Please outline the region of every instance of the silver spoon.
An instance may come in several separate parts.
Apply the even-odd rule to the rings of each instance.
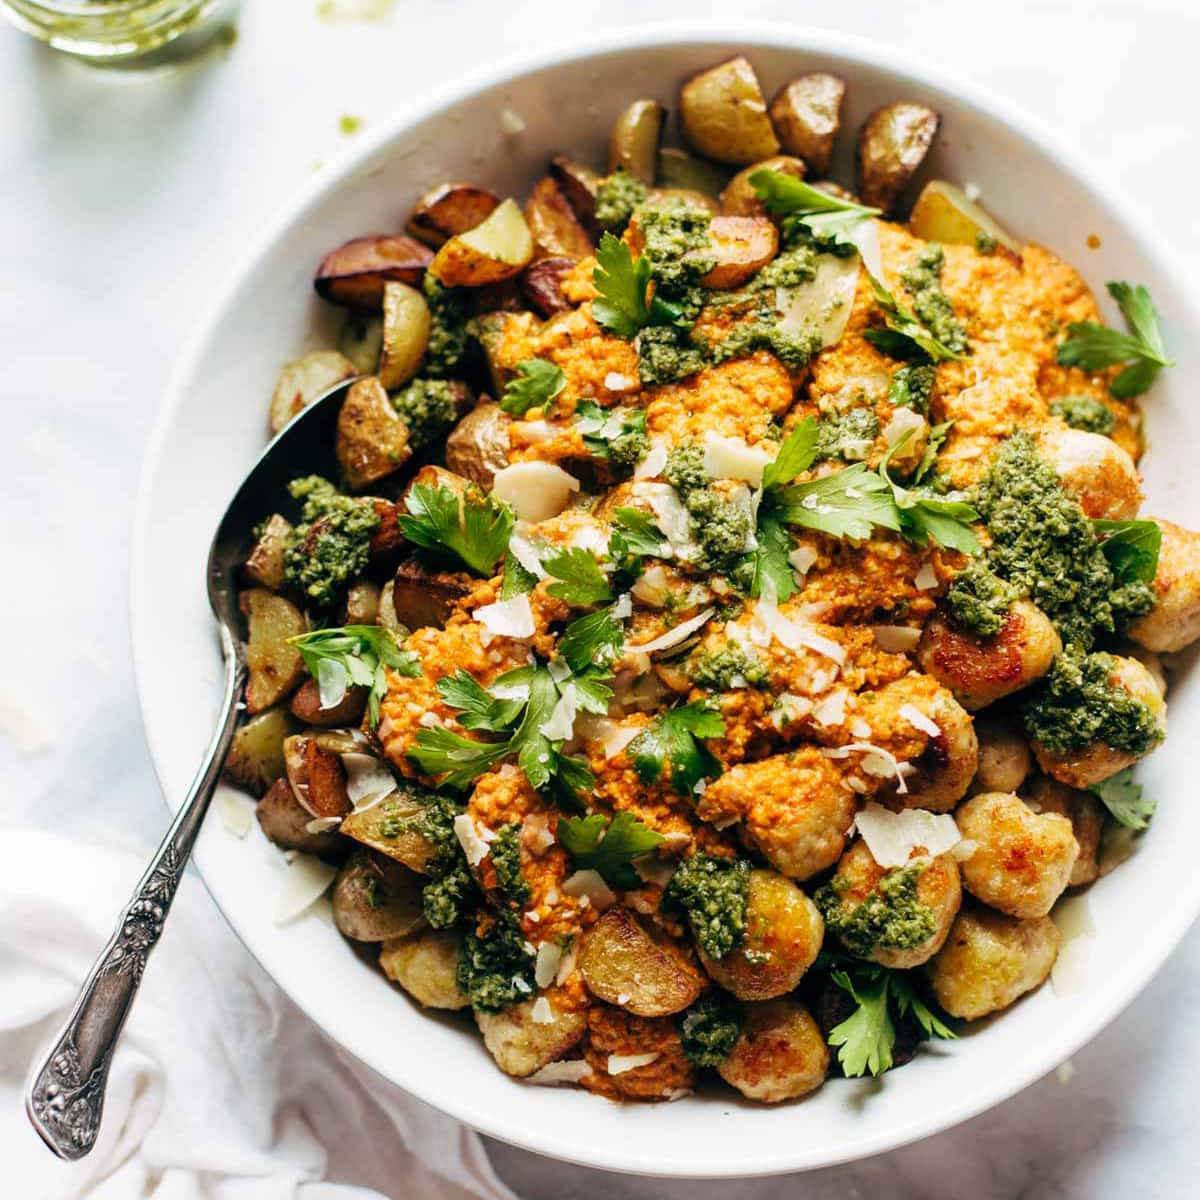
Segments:
[[[207,566],[208,596],[218,627],[225,668],[224,694],[216,730],[188,793],[111,937],[83,984],[80,995],[44,1058],[35,1063],[26,1092],[26,1109],[32,1124],[51,1150],[63,1159],[74,1160],[89,1154],[98,1136],[108,1075],[114,1049],[189,858],[233,738],[247,674],[238,603],[237,572],[252,545],[254,527],[278,507],[290,479],[309,473],[329,474],[335,470],[335,434],[340,402],[352,381],[348,380],[331,389],[302,411],[270,443],[238,489],[219,524],[210,547]]]

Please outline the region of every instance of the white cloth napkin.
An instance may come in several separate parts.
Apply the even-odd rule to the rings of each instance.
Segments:
[[[417,1200],[517,1200],[494,1174],[477,1135],[396,1088],[339,1050],[270,981],[229,930],[194,876],[185,878],[129,1019],[111,1072],[101,1136],[92,1154],[77,1164],[61,1164],[43,1147],[23,1115],[23,1090],[29,1064],[51,1037],[143,868],[143,859],[126,851],[88,846],[45,831],[0,829],[0,1195],[17,1200]]]

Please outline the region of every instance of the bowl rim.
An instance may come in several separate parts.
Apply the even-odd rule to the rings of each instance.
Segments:
[[[1002,123],[1102,201],[1142,256],[1169,278],[1182,301],[1173,324],[1200,326],[1196,289],[1156,247],[1167,245],[1151,219],[1042,122],[1001,96],[944,68],[869,38],[803,24],[755,20],[735,24],[701,20],[665,20],[556,41],[531,52],[508,56],[395,110],[304,185],[253,238],[234,263],[194,327],[168,379],[143,456],[135,500],[130,553],[130,631],[135,684],[144,734],[167,809],[175,812],[146,713],[146,674],[151,647],[143,602],[148,568],[145,551],[151,496],[167,436],[212,331],[246,279],[301,213],[355,172],[409,126],[477,93],[545,68],[627,50],[708,42],[771,46],[842,56],[872,68],[905,73]],[[897,1149],[954,1127],[1007,1100],[1043,1077],[1103,1031],[1153,979],[1200,913],[1172,905],[1158,917],[1159,943],[1136,970],[1108,982],[1106,1003],[1062,1037],[1030,1050],[1022,1064],[995,1086],[981,1087],[932,1122],[919,1116],[858,1141],[849,1152],[826,1146],[815,1152],[798,1141],[789,1148],[773,1149],[769,1160],[696,1168],[688,1160],[672,1159],[657,1167],[623,1161],[621,1152],[586,1142],[562,1149],[503,1114],[442,1097],[433,1106],[476,1131],[538,1154],[596,1169],[658,1177],[710,1179],[775,1175],[843,1164]],[[216,906],[245,949],[273,981],[332,1042],[386,1082],[429,1104],[425,1097],[394,1082],[356,1054],[331,1027],[314,1016],[303,995],[292,994],[263,963],[233,913],[226,911],[206,879],[197,854],[197,873]]]

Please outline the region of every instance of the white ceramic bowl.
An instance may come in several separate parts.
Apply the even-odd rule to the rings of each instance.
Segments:
[[[501,192],[523,193],[555,150],[601,162],[610,121],[624,100],[646,94],[671,103],[684,76],[738,50],[749,54],[769,95],[788,76],[829,68],[850,82],[836,174],[847,176],[854,131],[872,107],[900,97],[920,98],[943,114],[942,131],[924,173],[979,185],[990,209],[1020,236],[1048,244],[1077,265],[1097,291],[1111,277],[1146,282],[1165,315],[1169,343],[1179,359],[1146,401],[1152,450],[1145,464],[1151,510],[1194,526],[1200,516],[1200,480],[1191,449],[1200,444],[1200,412],[1186,383],[1199,375],[1200,326],[1158,242],[1103,183],[1008,108],[922,66],[898,62],[890,48],[794,28],[675,29],[605,39],[492,71],[386,123],[340,169],[325,171],[263,238],[204,321],[173,379],[146,464],[134,545],[133,631],[137,676],[149,744],[169,804],[177,807],[209,736],[219,698],[219,653],[204,595],[206,546],[227,498],[265,441],[266,404],[280,362],[304,350],[331,344],[340,314],[314,298],[309,279],[325,250],[360,232],[396,228],[423,189],[447,178],[475,179]],[[1200,730],[1200,684],[1185,678],[1171,693],[1172,740],[1140,772],[1160,811],[1136,858],[1089,892],[1097,934],[1091,941],[1085,988],[1060,996],[1048,986],[956,1043],[938,1045],[883,1081],[833,1081],[803,1103],[764,1109],[715,1091],[664,1105],[615,1106],[581,1091],[531,1087],[501,1075],[472,1028],[416,1009],[316,914],[278,928],[271,917],[284,867],[257,831],[238,841],[211,818],[196,851],[203,878],[232,926],[271,975],[326,1032],[391,1081],[480,1130],[533,1150],[601,1168],[673,1175],[748,1175],[816,1167],[873,1154],[946,1128],[1004,1099],[1048,1071],[1100,1031],[1152,976],[1200,909],[1199,808],[1190,794],[1191,758]],[[501,134],[498,117],[507,106],[523,116],[527,129],[516,138]]]

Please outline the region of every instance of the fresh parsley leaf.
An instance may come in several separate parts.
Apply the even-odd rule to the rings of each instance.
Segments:
[[[595,786],[595,778],[582,758],[565,755],[558,751],[554,751],[554,773],[549,785],[550,789],[560,806],[582,811],[585,797]]]
[[[513,529],[514,515],[507,505],[475,490],[468,491],[461,497],[448,487],[417,484],[410,489],[406,501],[409,515],[400,517],[398,523],[407,540],[426,550],[443,555],[452,554],[474,573],[483,577],[489,576],[504,553]]]
[[[612,458],[614,442],[625,446],[633,437],[639,440],[629,458],[639,457],[645,445],[646,413],[644,409],[632,409],[619,406],[606,409],[590,400],[581,400],[576,409],[574,424],[590,454],[599,458],[608,459]]]
[[[466,738],[444,727],[419,730],[415,745],[406,753],[424,775],[443,776],[442,785],[458,791],[469,787],[475,779],[508,756],[510,752],[510,741],[484,742]]]
[[[536,576],[522,565],[512,552],[511,548],[507,548],[504,555],[503,566],[503,574],[499,599],[506,600],[532,592],[538,581]]]
[[[1109,390],[1114,396],[1127,399],[1142,394],[1150,388],[1162,367],[1174,366],[1174,362],[1167,354],[1157,312],[1146,287],[1119,281],[1109,281],[1107,289],[1120,308],[1129,331],[1125,334],[1094,322],[1079,322],[1068,325],[1068,336],[1058,348],[1057,359],[1060,365],[1075,366],[1091,371],[1124,364],[1125,368],[1112,380]]]
[[[796,424],[782,444],[776,458],[763,469],[762,488],[766,490],[789,483],[812,465],[816,458],[819,433],[819,424],[813,417],[806,417]]]
[[[664,557],[669,547],[665,536],[650,516],[640,510],[629,507],[618,507],[613,513],[612,523],[615,531],[622,537],[624,553],[644,557]]]
[[[911,347],[915,347],[935,362],[960,359],[965,357],[939,341],[911,310],[899,302],[876,276],[869,274],[877,305],[883,314],[887,327],[886,331],[870,330],[864,331],[864,337],[883,352],[898,357],[908,357],[912,352]]]
[[[593,553],[579,546],[561,550],[545,558],[543,564],[548,574],[558,581],[547,586],[547,593],[578,607],[589,607],[594,605],[610,603],[614,598],[610,584]]]
[[[636,772],[644,783],[658,782],[669,763],[671,782],[676,791],[685,795],[694,794],[697,782],[719,773],[719,763],[698,739],[722,736],[725,731],[724,721],[719,712],[708,701],[696,701],[665,712],[644,728],[630,744],[628,748]]]
[[[591,665],[605,667],[611,664],[619,654],[624,641],[623,631],[612,616],[610,610],[606,608],[578,618],[567,625],[558,643],[557,651],[575,673],[582,672]]]
[[[812,480],[776,488],[774,492],[779,518],[787,524],[811,529],[842,538],[866,539],[877,527],[900,531],[900,520],[888,485],[861,462]]]
[[[506,384],[500,405],[504,412],[523,417],[532,407],[546,405],[564,390],[567,377],[557,365],[542,359],[535,358],[522,361],[517,367],[517,375]]]
[[[572,681],[574,687],[577,706],[580,710],[601,716],[607,716],[614,692],[607,682],[612,677],[603,667],[593,666],[576,673]]]
[[[764,586],[773,587],[776,600],[786,600],[797,590],[794,575],[788,557],[793,547],[792,539],[781,516],[769,503],[768,497],[760,505],[756,536],[757,548],[752,552],[754,572],[750,590],[751,597],[757,598],[763,595]]]
[[[380,700],[386,691],[386,668],[414,678],[421,672],[416,654],[402,649],[391,631],[381,626],[352,625],[343,627],[322,629],[289,639],[289,643],[296,647],[311,675],[317,680],[323,705],[331,708],[335,696],[339,700],[349,685],[368,687],[368,717],[372,727],[378,724]]]
[[[879,477],[891,488],[899,516],[901,534],[916,545],[925,546],[931,540],[940,546],[974,556],[982,552],[982,547],[969,523],[981,520],[980,514],[965,501],[934,496],[897,484],[888,474],[888,465],[893,455],[908,443],[914,434],[910,431],[887,451],[878,468]]]
[[[1151,583],[1156,576],[1162,537],[1161,528],[1152,520],[1093,520],[1093,530],[1102,538],[1101,548],[1117,581],[1122,585],[1136,582]]]
[[[920,462],[913,476],[914,485],[924,482],[936,466],[938,452],[947,439],[949,432],[953,425],[954,421],[948,421],[934,426],[930,429],[925,449]]]
[[[631,864],[632,860],[651,851],[663,841],[663,837],[626,811],[620,811],[610,820],[598,813],[579,818],[560,818],[557,828],[558,840],[570,854],[577,869],[595,869],[612,887],[631,888],[639,887],[640,881]]]
[[[599,294],[592,302],[593,315],[599,324],[618,336],[627,340],[633,338],[644,326],[676,323],[683,316],[680,307],[656,296],[647,301],[651,277],[651,265],[645,257],[634,258],[627,244],[610,233],[604,232],[596,253],[596,266],[593,272],[593,282]]]
[[[843,245],[854,245],[851,235],[855,227],[864,220],[881,215],[881,210],[847,201],[816,188],[793,176],[772,169],[762,169],[750,175],[750,182],[758,196],[772,214],[791,218],[820,240],[828,239]]]
[[[466,729],[499,732],[506,731],[521,713],[524,702],[518,699],[499,699],[481,686],[469,673],[461,669],[454,674],[438,680],[437,687],[446,703],[462,711],[457,720]]]
[[[896,1031],[888,1010],[888,981],[886,976],[875,983],[860,982],[856,985],[847,972],[836,970],[830,973],[832,980],[851,995],[858,1006],[854,1013],[829,1032],[828,1043],[838,1048],[838,1058],[846,1077],[858,1077],[868,1072],[875,1077],[892,1067]]]
[[[911,1015],[928,1037],[949,1040],[957,1039],[957,1033],[933,1011],[917,993],[906,974],[899,971],[890,971],[888,977],[888,989],[899,1015]]]
[[[1113,818],[1121,825],[1135,831],[1142,831],[1147,828],[1156,810],[1157,802],[1144,796],[1142,786],[1133,782],[1131,768],[1127,768],[1088,789],[1099,798]]]
[[[559,692],[549,672],[543,669],[533,672],[529,684],[530,692],[521,721],[512,737],[512,748],[516,751],[518,762],[532,787],[538,789],[545,787],[553,775],[557,758],[557,747],[541,732],[541,728],[550,718],[559,699]]]

